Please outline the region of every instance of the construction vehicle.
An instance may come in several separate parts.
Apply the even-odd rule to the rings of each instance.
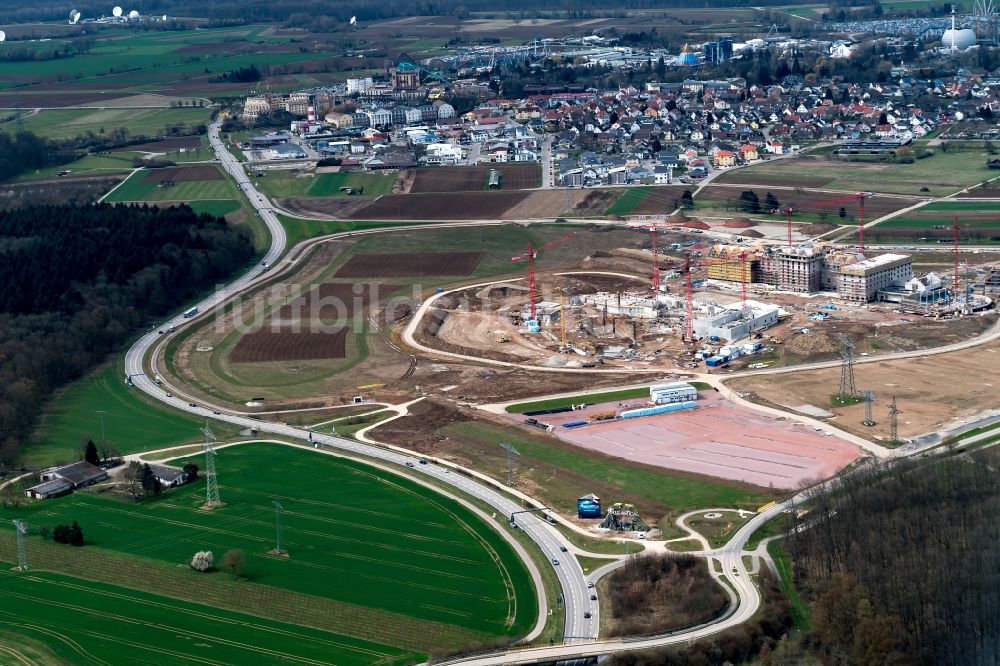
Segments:
[[[768,341],[772,344],[778,345],[783,344],[781,340],[775,337],[771,336]]]

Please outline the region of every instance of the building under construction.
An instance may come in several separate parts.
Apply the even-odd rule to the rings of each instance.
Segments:
[[[812,293],[820,291],[836,292],[841,299],[857,303],[864,303],[880,300],[880,291],[902,286],[913,277],[911,256],[890,253],[867,259],[862,255],[833,245],[811,244],[783,247],[766,247],[759,244],[753,247],[715,245],[707,252],[706,273],[709,278],[732,282],[772,284],[778,290],[800,293]]]
[[[748,300],[742,303],[738,302],[723,306],[709,305],[706,315],[694,318],[693,329],[697,336],[710,339],[714,337],[730,342],[748,337],[754,333],[778,324],[780,309],[776,306]]]

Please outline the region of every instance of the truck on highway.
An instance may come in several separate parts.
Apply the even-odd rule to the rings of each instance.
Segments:
[[[193,307],[183,312],[183,317],[188,318],[192,317],[198,313],[198,307]]]

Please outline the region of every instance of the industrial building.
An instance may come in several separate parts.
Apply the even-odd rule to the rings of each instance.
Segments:
[[[650,386],[650,399],[656,405],[666,404],[689,401],[693,401],[697,399],[697,389],[690,384],[685,382],[676,382],[672,383],[655,385]]]
[[[705,62],[717,65],[732,59],[733,56],[734,46],[732,37],[721,37],[718,40],[706,43],[703,47],[703,53],[705,58]]]
[[[911,256],[888,253],[840,268],[840,284],[838,288],[839,297],[855,303],[866,303],[878,299],[879,291],[895,286],[901,286],[913,278]]]
[[[729,343],[749,336],[753,333],[777,324],[781,310],[777,306],[748,300],[743,304],[736,302],[723,307],[710,305],[707,315],[693,318],[693,333],[703,338],[716,337]]]

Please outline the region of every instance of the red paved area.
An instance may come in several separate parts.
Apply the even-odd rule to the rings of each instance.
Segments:
[[[678,470],[785,489],[799,487],[803,481],[830,477],[860,456],[858,447],[834,436],[827,436],[791,419],[782,421],[732,404],[713,393],[701,392],[696,409],[675,413],[595,424],[573,429],[559,427],[562,423],[586,419],[586,415],[617,407],[617,403],[592,406],[580,411],[534,417],[555,426],[554,434],[577,445],[634,461]],[[639,406],[642,401],[632,399],[628,404]]]

